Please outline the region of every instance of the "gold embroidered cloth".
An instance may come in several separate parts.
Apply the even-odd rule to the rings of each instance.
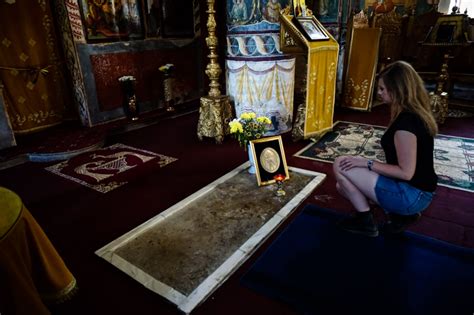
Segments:
[[[375,82],[376,71],[378,60],[379,44],[381,33],[381,28],[352,28],[350,44],[348,52],[348,59],[345,78],[344,92],[342,106],[360,110],[369,110],[372,106],[372,99]]]
[[[8,3],[1,1],[0,6],[0,19],[2,26],[0,30],[0,79],[4,85],[4,98],[10,122],[15,133],[24,133],[44,128],[62,121],[64,113],[64,106],[69,102],[68,91],[59,49],[59,43],[56,37],[51,9],[48,1],[12,1]]]
[[[336,76],[339,48],[337,41],[323,27],[316,18],[312,17],[314,22],[324,34],[328,36],[328,40],[318,41],[309,41],[294,24],[292,21],[293,16],[282,14],[281,19],[280,44],[283,52],[288,53],[301,54],[305,56],[307,60],[306,79],[306,91],[305,104],[306,106],[304,128],[304,138],[322,135],[333,127],[334,108],[336,88]]]
[[[45,303],[55,303],[63,301],[71,297],[77,289],[75,279],[44,232],[16,194],[0,186],[0,207],[2,215],[15,219],[8,221],[12,224],[8,229],[4,229],[0,239],[0,273],[2,281],[0,281],[0,290],[2,297],[0,303],[0,309],[5,310],[6,314],[28,315],[32,314],[39,315],[50,313]]]

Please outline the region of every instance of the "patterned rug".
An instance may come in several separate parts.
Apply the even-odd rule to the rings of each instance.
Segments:
[[[143,174],[152,168],[159,167],[163,167],[177,160],[176,158],[171,157],[140,149],[135,148],[122,144],[115,144],[111,146],[81,154],[70,159],[45,168],[46,170],[75,182],[93,189],[102,193],[106,193],[111,191],[128,183],[131,179],[139,174]]]
[[[456,109],[448,109],[448,112],[447,117],[450,118],[469,118],[474,116],[474,113]]]
[[[333,131],[327,133],[317,142],[313,142],[295,154],[294,156],[303,158],[332,163],[337,156],[344,155],[359,155],[380,161],[385,161],[385,156],[380,144],[381,138],[386,128],[384,127],[350,122],[340,121],[335,124]],[[438,185],[466,191],[474,192],[474,139],[442,135],[438,135],[435,139],[434,162],[434,167],[439,179]]]

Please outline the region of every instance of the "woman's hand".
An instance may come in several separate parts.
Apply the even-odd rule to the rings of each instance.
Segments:
[[[356,167],[360,167],[367,168],[367,159],[363,157],[359,156],[343,156],[345,157],[341,158],[340,165],[340,169],[343,171],[347,171],[351,169]]]

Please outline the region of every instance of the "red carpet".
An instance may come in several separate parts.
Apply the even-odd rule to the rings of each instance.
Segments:
[[[216,145],[213,139],[198,140],[196,134],[198,112],[172,119],[161,120],[152,126],[109,137],[107,145],[122,143],[133,147],[174,157],[178,160],[163,168],[152,168],[122,187],[103,194],[44,170],[44,168],[57,163],[28,163],[0,171],[0,184],[18,193],[44,230],[77,279],[80,290],[77,298],[57,309],[54,314],[60,315],[99,314],[180,314],[178,309],[95,255],[94,251],[127,232],[195,192],[247,160],[247,154],[234,139],[227,137],[221,145]],[[474,214],[472,210],[474,194],[439,186],[433,203],[417,224],[411,227],[412,231],[462,246],[474,248]],[[222,286],[194,311],[193,315],[236,314],[295,314],[292,310],[282,304],[263,297],[240,285],[240,278],[285,226],[286,221],[246,263],[241,266]],[[337,194],[330,164],[291,156],[306,145],[306,141],[292,142],[290,134],[284,134],[283,139],[288,165],[328,174],[323,184],[304,202],[342,212],[351,212],[351,205]],[[358,112],[336,108],[335,120],[343,120],[387,126],[389,109],[379,106],[370,113]],[[440,130],[441,134],[465,137],[471,137],[474,133],[474,118],[448,118]],[[377,218],[381,219],[382,212],[377,210]]]
[[[106,193],[111,191],[128,183],[131,179],[141,173],[145,172],[154,167],[163,167],[175,161],[175,158],[159,154],[149,151],[139,149],[121,144],[117,144],[98,150],[81,154],[68,160],[59,163],[46,168],[46,170],[70,180],[93,189],[99,192]]]

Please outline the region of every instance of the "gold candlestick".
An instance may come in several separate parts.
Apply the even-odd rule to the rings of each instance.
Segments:
[[[206,44],[209,49],[209,62],[205,71],[210,80],[210,88],[208,96],[205,96],[200,99],[200,115],[198,123],[197,132],[198,137],[201,141],[203,136],[216,138],[216,143],[222,143],[225,135],[229,134],[229,128],[228,123],[232,118],[232,111],[229,97],[221,94],[220,90],[219,77],[222,71],[218,61],[217,46],[218,48],[218,39],[216,35],[216,30],[217,24],[215,18],[215,13],[214,6],[215,0],[207,0],[208,10],[205,12],[208,13],[208,20],[206,25],[208,30],[208,37],[206,37]]]

